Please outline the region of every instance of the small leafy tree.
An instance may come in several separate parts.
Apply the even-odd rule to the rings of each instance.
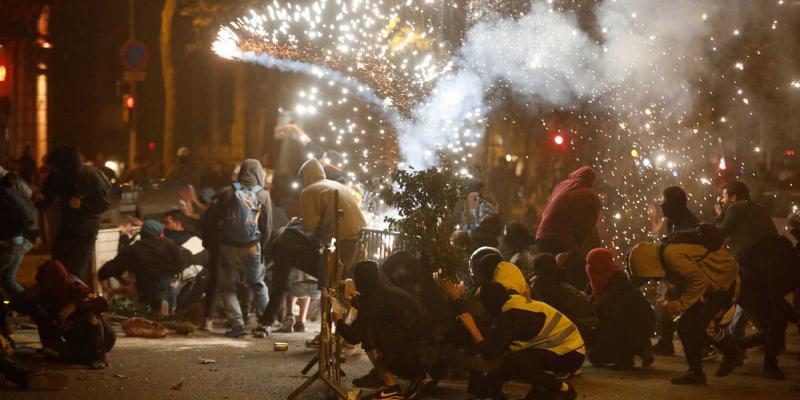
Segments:
[[[436,272],[446,278],[465,277],[467,256],[464,251],[453,246],[450,240],[453,225],[451,213],[457,201],[465,197],[466,185],[464,180],[447,169],[432,168],[421,171],[397,169],[392,173],[393,187],[386,187],[381,194],[385,202],[398,210],[399,218],[386,218],[393,228],[399,232],[398,247],[418,253],[423,267],[428,269],[431,273]]]

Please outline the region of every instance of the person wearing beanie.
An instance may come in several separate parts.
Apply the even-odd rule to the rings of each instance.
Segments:
[[[365,351],[377,355],[371,358],[377,373],[383,380],[382,387],[371,396],[377,399],[411,399],[420,396],[422,391],[431,380],[428,374],[438,361],[438,352],[435,348],[429,314],[411,294],[395,286],[384,286],[381,281],[378,265],[373,261],[361,261],[356,264],[353,270],[353,281],[358,294],[352,304],[358,310],[355,319],[351,321],[346,320],[344,316],[334,315],[337,334],[353,345],[361,343]],[[394,377],[395,375],[411,381],[404,394]]]
[[[456,208],[461,210],[461,222],[459,228],[464,231],[470,233],[479,228],[483,223],[486,218],[497,214],[493,205],[482,196],[482,192],[484,185],[481,180],[474,179],[467,183],[466,191],[468,196],[459,202]],[[497,234],[491,237],[496,240]],[[486,244],[486,239],[480,241]],[[484,226],[485,231],[488,226]]]
[[[485,377],[488,399],[505,399],[502,389],[503,383],[512,380],[528,383],[533,387],[526,398],[575,399],[577,395],[573,387],[556,376],[568,376],[580,369],[585,357],[585,348],[583,340],[577,328],[568,318],[552,307],[542,302],[527,299],[497,282],[490,282],[481,288],[480,299],[494,322],[495,329],[485,334],[476,330],[470,330],[483,356],[500,364],[498,368],[491,370]]]
[[[114,346],[116,338],[114,333],[102,314],[110,308],[107,301],[93,292],[79,279],[70,273],[58,260],[48,260],[39,266],[35,278],[38,289],[37,294],[32,300],[22,302],[15,306],[19,312],[28,314],[36,322],[44,354],[60,361],[87,365],[94,369],[102,369],[107,366],[106,355]]]
[[[533,276],[531,280],[531,291],[532,299],[546,303],[559,311],[576,324],[586,344],[588,350],[591,351],[593,340],[599,325],[599,320],[586,295],[568,283],[564,278],[563,268],[558,265],[555,257],[549,253],[540,253],[533,260]]]
[[[111,188],[111,184],[102,172],[93,167],[84,165],[79,149],[73,146],[65,146],[53,150],[47,157],[47,166],[51,169],[40,191],[33,194],[32,199],[39,210],[45,210],[57,201],[61,209],[61,218],[53,244],[52,258],[61,261],[69,272],[87,282],[93,281],[90,272],[90,265],[97,235],[100,225],[100,217],[110,206],[109,196]]]
[[[681,243],[668,243],[660,245],[652,243],[642,242],[633,247],[628,257],[628,262],[631,273],[638,279],[666,279],[667,283],[676,287],[680,297],[674,300],[666,300],[662,302],[663,310],[674,318],[680,317],[677,324],[677,331],[683,347],[689,369],[686,373],[671,380],[674,385],[706,385],[706,377],[702,367],[702,351],[708,342],[725,355],[716,372],[717,377],[727,376],[743,363],[744,354],[728,330],[719,325],[721,317],[730,309],[739,286],[739,267],[734,258],[723,247],[711,252],[703,244]]]
[[[621,270],[614,260],[611,252],[604,248],[596,248],[587,253],[586,270],[592,290],[591,303],[599,319],[599,328],[592,347],[587,355],[591,363],[597,366],[612,365],[631,369],[634,365],[634,355],[642,358],[642,366],[650,366],[654,360],[649,337],[655,327],[655,316],[651,307],[641,292],[632,285],[627,274]]]
[[[179,274],[191,265],[202,265],[206,259],[206,255],[202,252],[194,255],[188,250],[178,245],[163,235],[164,227],[160,222],[151,219],[143,222],[139,235],[141,239],[122,249],[115,258],[103,265],[98,272],[98,277],[101,283],[111,278],[124,279],[122,275],[128,272],[135,276],[135,285],[138,293],[157,318],[163,318],[168,317],[174,313],[177,303],[177,282]]]

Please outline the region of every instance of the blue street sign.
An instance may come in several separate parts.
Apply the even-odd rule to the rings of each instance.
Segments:
[[[122,64],[127,70],[136,71],[140,71],[145,68],[149,60],[149,53],[147,48],[144,43],[134,40],[128,40],[122,47],[120,51],[120,56]]]

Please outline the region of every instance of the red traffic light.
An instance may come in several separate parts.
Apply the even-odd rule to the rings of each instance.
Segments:
[[[559,134],[557,134],[553,136],[553,143],[559,146],[563,145],[565,143],[565,139],[563,135]]]
[[[131,109],[131,110],[135,108],[135,100],[134,96],[128,95],[126,95],[125,98],[125,104],[126,108]]]

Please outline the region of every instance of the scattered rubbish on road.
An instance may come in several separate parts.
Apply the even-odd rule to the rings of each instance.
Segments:
[[[216,360],[199,357],[198,360],[201,364],[215,364],[216,362]]]
[[[182,387],[184,382],[182,381],[178,382],[178,383],[171,386],[171,390],[180,390]]]
[[[126,320],[122,323],[122,329],[127,336],[149,338],[162,338],[166,337],[168,332],[167,328],[160,324],[143,318],[134,317]]]

